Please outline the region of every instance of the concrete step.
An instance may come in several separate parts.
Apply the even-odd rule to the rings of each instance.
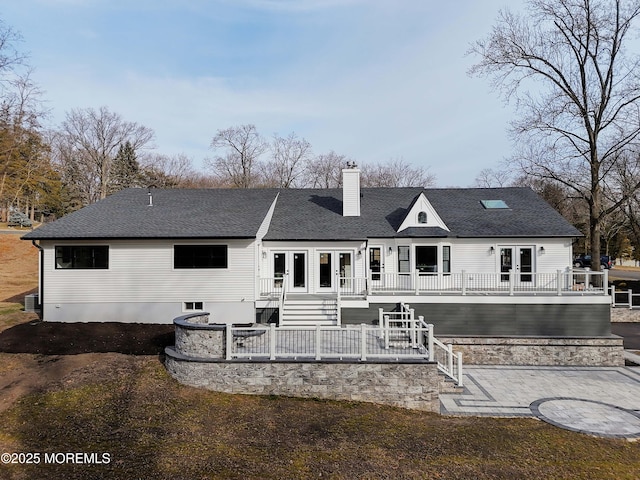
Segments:
[[[283,309],[282,313],[285,315],[305,315],[309,314],[311,315],[315,314],[332,315],[337,315],[337,310],[333,309],[315,309],[293,308],[289,308],[287,309]]]
[[[285,300],[285,305],[304,305],[320,307],[319,306],[337,307],[337,302],[334,300],[319,301],[305,300],[289,300]]]
[[[305,313],[301,314],[284,314],[282,317],[284,321],[291,320],[297,320],[306,321],[313,322],[311,321],[333,320],[337,320],[337,315],[333,314],[313,313]]]
[[[453,393],[460,394],[464,392],[464,387],[460,387],[451,379],[440,373],[439,392],[440,394],[449,393]]]
[[[326,326],[333,326],[337,325],[337,320],[333,319],[309,319],[305,318],[301,319],[300,318],[292,319],[283,318],[281,322],[281,327],[307,327],[305,328],[314,327],[317,325]]]

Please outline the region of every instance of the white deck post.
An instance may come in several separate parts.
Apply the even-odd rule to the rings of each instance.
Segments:
[[[367,296],[370,296],[372,293],[372,274],[370,271],[367,273],[366,282],[366,288]]]
[[[226,324],[226,336],[225,340],[226,346],[226,360],[231,360],[232,356],[232,324],[227,323],[229,324]]]
[[[276,356],[276,326],[273,322],[270,325],[270,360],[275,360]]]
[[[434,345],[434,326],[433,324],[429,324],[427,325],[428,331],[428,344],[429,362],[433,362],[435,358]]]
[[[509,295],[512,296],[514,295],[514,290],[515,284],[514,286],[515,280],[515,276],[513,272],[513,270],[509,270]]]
[[[417,335],[415,317],[415,311],[414,309],[410,309],[410,318],[411,332],[411,336],[412,348],[417,348]]]
[[[465,270],[462,270],[461,272],[462,284],[462,295],[465,296],[466,294],[467,285],[466,278],[466,274]]]
[[[585,271],[585,282],[584,289],[585,291],[590,289],[590,268],[586,268]]]
[[[389,316],[385,314],[384,319],[384,325],[385,323],[384,332],[384,348],[388,350],[389,348]]]
[[[366,348],[367,344],[366,329],[366,324],[361,324],[361,359],[362,361],[366,361]]]
[[[316,353],[315,357],[316,361],[322,360],[321,359],[321,325],[317,324],[319,325],[316,325],[316,339],[315,337],[316,343]]]
[[[604,269],[603,272],[603,287],[602,285],[604,295],[607,295],[608,291],[608,276],[609,274],[607,269]]]
[[[419,271],[417,268],[414,272],[414,292],[416,296],[419,295]]]
[[[557,295],[560,296],[562,295],[562,270],[558,269],[557,272],[556,283],[557,281]]]
[[[448,370],[450,374],[453,374],[453,358],[454,354],[453,353],[453,348],[452,344],[447,344],[447,348],[448,356],[447,354],[448,366]]]
[[[631,289],[628,289],[628,299],[629,309],[632,310],[633,308],[633,293]]]
[[[457,355],[457,359],[458,377],[458,385],[459,387],[463,387],[463,372],[462,353],[458,351]]]
[[[614,307],[616,306],[615,293],[615,285],[612,285],[610,290],[611,294],[612,302],[612,307]]]

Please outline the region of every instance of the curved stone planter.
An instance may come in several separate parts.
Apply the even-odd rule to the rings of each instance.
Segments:
[[[226,325],[222,324],[211,324],[207,323],[209,313],[204,312],[202,313],[186,315],[174,319],[175,331],[175,350],[184,356],[207,359],[225,359],[225,333]]]

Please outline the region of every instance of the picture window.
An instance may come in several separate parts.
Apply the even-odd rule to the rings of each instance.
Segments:
[[[174,268],[179,269],[226,269],[228,266],[228,258],[227,245],[174,245]]]
[[[109,246],[55,246],[55,269],[108,269],[109,265]]]

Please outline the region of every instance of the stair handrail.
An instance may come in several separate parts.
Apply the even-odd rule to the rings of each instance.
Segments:
[[[282,325],[283,313],[286,296],[286,286],[288,282],[288,274],[284,272],[282,279],[282,289],[279,297],[278,306],[278,325]]]
[[[423,316],[419,316],[417,321],[420,328],[428,330],[428,343],[429,361],[436,361],[438,364],[438,369],[444,374],[455,381],[458,387],[463,387],[463,365],[461,352],[454,353],[452,344],[445,344],[439,340],[434,335],[434,325],[425,323]],[[435,353],[437,347],[445,354],[446,364],[437,360]]]
[[[339,270],[336,270],[336,276],[335,274],[336,280],[336,320],[337,326],[341,326],[341,291],[340,278],[340,274]]]

